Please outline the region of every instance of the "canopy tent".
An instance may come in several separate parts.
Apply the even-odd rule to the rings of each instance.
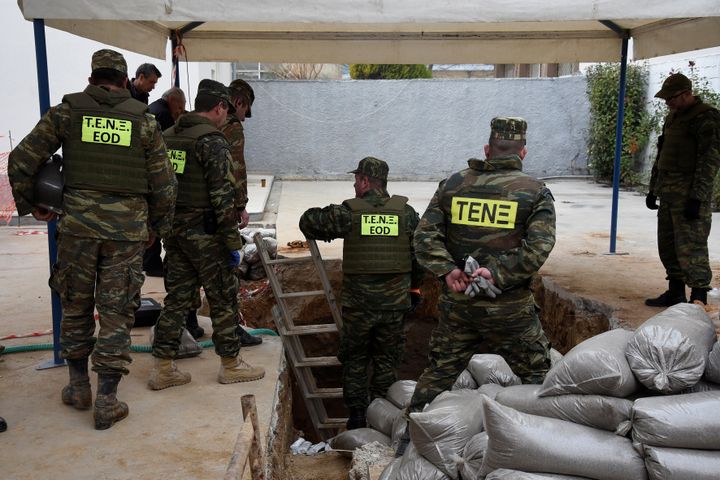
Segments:
[[[43,114],[49,107],[48,85],[44,30],[45,25],[117,47],[158,58],[165,58],[168,38],[174,46],[182,44],[192,61],[257,61],[277,63],[554,63],[620,61],[622,65],[618,106],[610,243],[610,252],[615,253],[620,162],[626,69],[629,38],[633,39],[633,58],[641,59],[720,45],[720,3],[716,0],[640,0],[633,2],[622,0],[484,0],[453,0],[440,2],[421,0],[265,0],[261,2],[243,0],[17,0],[25,19],[34,21],[36,40],[40,109]],[[59,357],[60,303],[57,294],[53,293],[53,315],[55,354],[52,366],[64,364]],[[54,221],[50,223],[48,236],[51,265],[55,260]]]
[[[640,59],[720,45],[720,3],[716,0],[643,0],[631,2],[624,0],[484,0],[454,0],[442,2],[418,0],[265,0],[261,2],[239,0],[18,0],[25,19],[44,19],[46,25],[110,45],[158,58],[164,58],[168,38],[190,24],[195,28],[182,34],[182,42],[193,61],[246,61],[316,63],[554,63],[619,61],[623,32],[633,38],[634,59]]]

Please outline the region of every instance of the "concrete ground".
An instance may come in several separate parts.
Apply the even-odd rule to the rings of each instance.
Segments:
[[[0,434],[0,478],[23,479],[50,477],[59,479],[200,478],[221,478],[231,454],[241,424],[240,397],[248,393],[256,394],[264,438],[269,429],[277,391],[277,380],[283,364],[279,339],[265,336],[263,346],[242,350],[247,362],[264,366],[268,374],[263,380],[246,384],[220,385],[216,382],[218,358],[208,349],[199,357],[180,361],[180,367],[194,375],[191,384],[154,393],[145,387],[152,359],[148,353],[135,353],[130,375],[121,382],[119,397],[129,403],[131,416],[109,430],[100,432],[93,430],[91,412],[78,412],[60,403],[60,391],[66,380],[66,368],[35,370],[39,364],[51,358],[50,352],[27,352],[0,356],[0,413],[8,422],[8,431]],[[550,180],[548,184],[555,195],[558,218],[558,242],[542,272],[566,290],[612,305],[620,321],[632,327],[658,311],[642,305],[642,298],[659,294],[665,287],[664,274],[656,253],[655,214],[645,209],[643,195],[621,191],[617,248],[624,255],[607,255],[609,244],[611,189],[583,180]],[[46,227],[22,222],[20,226],[0,227],[0,302],[3,314],[0,320],[0,336],[46,331],[51,328],[50,293],[47,287],[48,268]],[[266,186],[251,181],[249,198],[267,197],[264,214],[261,207],[249,208],[253,222],[261,225],[277,225],[279,245],[304,238],[297,228],[297,219],[306,208],[337,203],[353,195],[352,180],[341,182],[279,181],[266,177]],[[409,196],[411,204],[422,214],[436,187],[436,182],[390,182],[390,192]],[[709,243],[714,272],[720,272],[720,237],[716,213],[714,226]],[[145,295],[161,299],[164,294],[162,279],[148,278],[143,290]],[[51,342],[50,335],[1,341],[6,347]],[[341,253],[341,241],[320,245],[325,258],[338,258]],[[133,330],[133,344],[148,344],[148,328]],[[201,323],[209,330],[209,320],[201,317]]]

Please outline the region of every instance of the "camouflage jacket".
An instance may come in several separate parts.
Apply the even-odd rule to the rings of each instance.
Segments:
[[[238,210],[242,210],[246,207],[248,199],[247,186],[247,174],[244,153],[245,138],[242,122],[233,115],[229,115],[228,120],[221,129],[226,138],[230,146],[231,158],[231,177],[235,190],[235,205]]]
[[[142,122],[140,138],[145,152],[149,186],[149,193],[142,195],[116,194],[105,192],[67,188],[64,192],[63,207],[65,213],[59,221],[58,232],[84,237],[123,241],[143,241],[148,239],[148,224],[154,233],[160,236],[166,236],[171,228],[177,184],[166,150],[164,140],[152,115],[146,114]],[[49,109],[34,128],[9,155],[8,172],[18,212],[21,216],[33,211],[33,194],[34,177],[47,159],[60,148],[67,138],[70,127],[70,107],[66,102]],[[102,105],[114,106],[128,99],[131,94],[126,90],[117,91],[90,85],[84,91]]]
[[[555,243],[555,212],[552,194],[543,184],[522,172],[522,160],[515,155],[486,160],[470,159],[468,168],[452,175],[440,183],[415,232],[414,246],[418,262],[437,276],[442,277],[454,269],[464,267],[464,256],[471,255],[491,271],[496,284],[503,292],[499,300],[529,295],[529,281],[547,259]],[[492,305],[493,301],[480,297],[471,297],[449,291],[443,280],[443,300],[458,303],[471,303],[477,305]],[[504,209],[515,212],[508,216],[500,216]]]
[[[344,307],[368,310],[407,310],[410,306],[409,288],[421,285],[422,272],[413,254],[413,269],[411,274],[344,274],[341,302]],[[299,227],[308,239],[315,239],[327,241],[349,235],[352,229],[352,211],[344,205],[332,204],[323,208],[310,208],[300,218]],[[388,191],[375,189],[366,193],[363,198],[373,205],[381,205],[390,198]],[[411,237],[418,223],[418,214],[409,204],[405,208],[407,234]]]
[[[693,198],[705,202],[711,201],[714,182],[720,163],[720,112],[715,109],[710,109],[690,119],[689,129],[692,133],[694,141],[697,147],[697,158],[694,171],[689,172],[659,171],[657,159],[652,168],[649,191],[659,197],[668,199],[672,197]],[[672,112],[666,117],[663,127],[663,131],[680,115],[685,112]],[[658,150],[662,147],[659,140]],[[697,101],[701,102],[700,98],[696,97]]]
[[[195,144],[195,154],[204,172],[217,229],[215,234],[222,236],[222,240],[229,250],[237,250],[243,247],[242,241],[237,226],[234,199],[235,191],[232,184],[228,182],[231,159],[229,145],[226,139],[220,135],[208,135],[199,139]],[[172,235],[181,235],[186,238],[201,240],[207,234],[206,229],[207,215],[211,214],[202,208],[183,208],[177,207],[175,214]],[[191,112],[180,117],[178,121],[179,125],[188,127],[199,122],[209,122],[198,115]]]

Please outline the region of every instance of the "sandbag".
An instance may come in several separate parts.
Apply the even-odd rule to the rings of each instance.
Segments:
[[[455,382],[452,387],[452,390],[469,389],[477,389],[478,385],[475,380],[471,373],[467,370],[463,370],[457,378]]]
[[[402,413],[396,417],[393,423],[392,429],[391,440],[391,447],[396,450],[401,437],[408,427],[408,422]]]
[[[538,395],[543,396],[569,394],[586,394],[605,395],[617,397],[625,397],[637,391],[640,386],[636,380],[625,356],[626,345],[633,336],[633,332],[621,329],[616,329],[599,334],[584,341],[572,348],[547,374]]]
[[[632,411],[632,430],[633,440],[646,445],[679,448],[714,450],[720,450],[720,391],[707,392],[642,398],[635,401]]]
[[[551,347],[550,352],[550,363],[552,368],[555,364],[556,364],[563,359],[564,355],[557,350]]]
[[[491,383],[480,386],[477,391],[487,396],[492,399],[495,399],[497,394],[505,388],[501,385]]]
[[[348,430],[337,435],[327,441],[331,448],[337,450],[353,450],[371,442],[378,442],[384,445],[390,446],[391,442],[390,438],[386,435],[371,428],[357,428],[359,429]]]
[[[608,396],[571,394],[543,397],[538,396],[541,385],[518,385],[504,388],[494,399],[499,403],[525,413],[564,420],[583,425],[622,434],[626,434],[630,427],[629,423],[633,401]]]
[[[694,385],[688,388],[681,391],[680,394],[694,393],[712,391],[720,390],[720,384],[701,379]]]
[[[462,480],[481,480],[480,473],[485,452],[487,448],[488,436],[486,432],[481,432],[472,437],[465,447],[463,451],[462,457],[458,464],[459,473]]]
[[[645,462],[650,480],[717,480],[720,476],[720,451],[667,448],[645,446]]]
[[[420,455],[412,443],[408,447],[403,457],[395,480],[449,480],[449,477],[442,472],[434,465]]]
[[[695,304],[680,303],[670,307],[647,320],[637,329],[627,346],[626,353],[628,362],[638,380],[648,388],[665,393],[677,393],[697,383],[704,373],[709,353],[717,339],[713,325],[703,308]]]
[[[513,385],[517,385],[522,383],[519,377],[513,373],[510,367],[502,356],[494,354],[474,354],[468,364],[467,369],[472,375],[478,385],[483,385],[489,383],[494,383],[504,386]]]
[[[643,480],[647,478],[643,460],[633,447],[630,440],[609,432],[561,420],[522,413],[487,398],[484,402],[484,413],[485,427],[489,437],[488,446],[483,463],[482,474],[486,475],[499,468],[508,468],[531,472],[546,472],[589,477],[598,480]]]
[[[392,436],[392,430],[393,424],[397,416],[401,415],[401,410],[386,399],[380,398],[375,398],[370,404],[367,409],[366,415],[368,423],[368,426],[388,436]]]
[[[720,342],[715,342],[714,346],[709,354],[704,374],[705,379],[716,384],[720,384]]]
[[[386,399],[393,403],[397,408],[404,409],[409,405],[415,389],[416,381],[410,380],[398,380],[390,386],[386,394]]]
[[[589,477],[583,477],[544,473],[532,473],[515,470],[505,469],[498,469],[487,475],[486,480],[587,480]]]
[[[458,479],[457,461],[460,457],[466,444],[471,438],[482,430],[482,400],[484,396],[475,390],[444,391],[421,412],[411,413],[409,423],[411,440],[420,455],[435,465],[452,479]]]
[[[397,480],[397,476],[402,462],[402,458],[396,458],[389,464],[388,464],[381,474],[378,480]]]

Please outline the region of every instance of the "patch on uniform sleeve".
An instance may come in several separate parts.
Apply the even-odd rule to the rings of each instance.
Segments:
[[[186,151],[181,150],[167,149],[168,156],[173,166],[173,169],[176,174],[183,174],[186,163]]]
[[[129,147],[131,142],[132,128],[132,122],[129,120],[103,117],[82,115],[82,126],[81,141],[87,143],[96,143],[112,145]]]
[[[398,215],[390,214],[361,214],[361,236],[398,236],[398,230],[399,220]]]
[[[455,224],[465,225],[479,227],[485,227],[511,229],[515,228],[515,223],[517,212],[518,203],[514,201],[500,200],[494,200],[466,197],[453,197],[451,205],[451,222]]]

